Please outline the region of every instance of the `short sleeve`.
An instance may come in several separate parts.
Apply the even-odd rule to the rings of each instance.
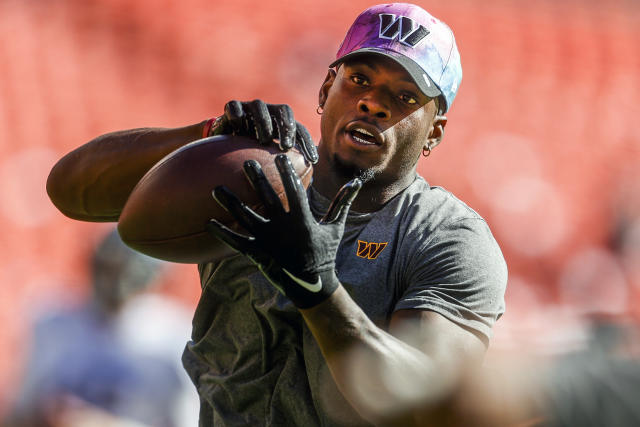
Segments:
[[[405,267],[403,281],[409,284],[394,309],[419,309],[433,311],[462,326],[480,333],[490,340],[493,325],[505,310],[504,296],[507,280],[507,268],[503,255],[488,226],[482,218],[465,218],[442,225],[429,236],[421,239],[415,238],[416,246]]]

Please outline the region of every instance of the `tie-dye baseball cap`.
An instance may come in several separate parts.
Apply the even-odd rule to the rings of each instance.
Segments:
[[[416,5],[405,3],[391,3],[378,5],[368,8],[358,16],[350,28],[337,53],[336,60],[329,67],[334,67],[353,56],[369,53],[381,54],[394,60],[406,69],[422,92],[429,97],[441,97],[440,112],[448,111],[455,97],[462,78],[462,71],[459,54],[453,33],[447,25]]]

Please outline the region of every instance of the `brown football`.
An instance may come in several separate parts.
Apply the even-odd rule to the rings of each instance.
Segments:
[[[234,252],[206,231],[205,226],[212,217],[228,226],[240,230],[232,217],[212,198],[212,190],[219,185],[225,185],[250,207],[259,212],[262,208],[259,198],[244,175],[243,163],[252,158],[259,162],[266,176],[283,203],[287,207],[286,195],[274,161],[276,155],[282,153],[276,144],[265,146],[250,138],[233,136],[217,136],[196,141],[182,147],[168,155],[151,168],[138,183],[127,200],[119,219],[118,230],[124,242],[135,250],[156,258],[179,263],[198,263],[223,259]],[[311,183],[312,167],[298,150],[292,148],[287,153],[305,188]]]

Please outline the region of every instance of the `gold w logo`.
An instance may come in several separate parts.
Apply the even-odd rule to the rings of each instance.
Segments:
[[[357,256],[362,258],[369,259],[376,259],[378,256],[387,245],[387,242],[380,243],[370,242],[358,240]]]

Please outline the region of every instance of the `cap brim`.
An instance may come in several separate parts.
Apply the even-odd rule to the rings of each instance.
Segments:
[[[330,64],[330,67],[334,67],[350,59],[367,54],[375,54],[384,56],[393,60],[403,67],[410,75],[420,90],[427,96],[433,98],[439,97],[443,94],[427,73],[414,61],[406,56],[395,52],[377,48],[361,48],[345,55]]]

